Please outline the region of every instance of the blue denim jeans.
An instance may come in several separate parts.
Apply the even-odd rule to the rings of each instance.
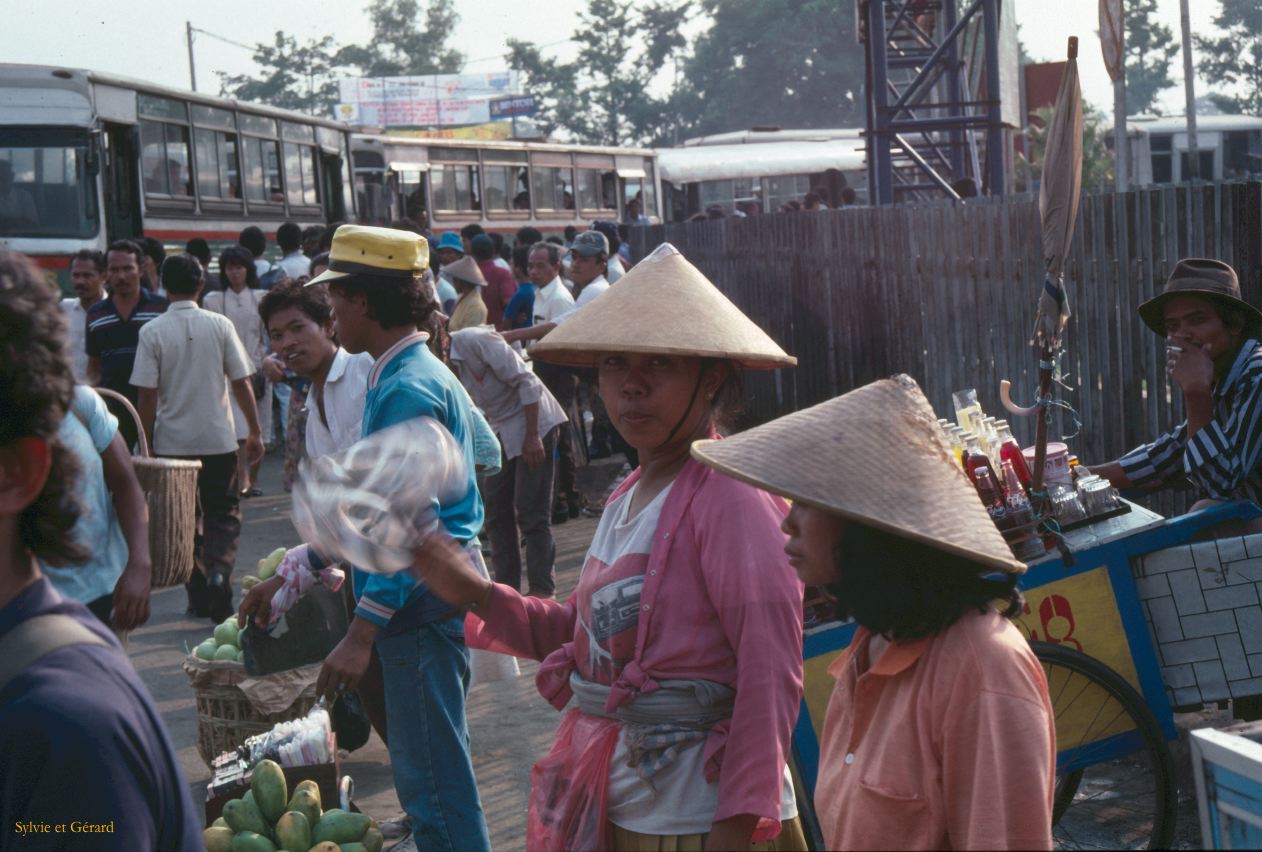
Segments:
[[[375,640],[382,665],[390,756],[397,795],[405,811],[412,817],[414,838],[419,849],[464,852],[490,851],[489,837],[470,756],[465,713],[465,700],[470,676],[468,651],[464,641],[463,617],[428,624]]]

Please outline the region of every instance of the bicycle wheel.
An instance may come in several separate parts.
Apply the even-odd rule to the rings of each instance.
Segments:
[[[1042,665],[1047,679],[1056,726],[1057,770],[1053,814],[1053,838],[1057,849],[1123,849],[1168,848],[1173,839],[1177,806],[1177,791],[1172,758],[1158,722],[1138,692],[1112,669],[1097,660],[1064,646],[1032,641],[1031,646]]]

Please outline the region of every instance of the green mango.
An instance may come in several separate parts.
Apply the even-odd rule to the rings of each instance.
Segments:
[[[221,644],[216,649],[214,653],[213,660],[218,661],[236,661],[239,648],[231,644]]]
[[[348,843],[340,844],[340,852],[368,852],[364,844],[359,842]]]
[[[222,647],[226,645],[238,647],[239,643],[238,637],[239,629],[236,624],[235,616],[232,622],[226,622],[219,625],[214,629],[214,639],[218,646]]]
[[[287,811],[278,820],[275,827],[275,836],[281,850],[285,852],[307,852],[312,843],[310,826],[305,815],[299,811]]]
[[[226,826],[212,826],[203,831],[203,842],[206,852],[232,852],[232,843],[234,835],[232,829]]]
[[[356,842],[362,838],[369,827],[369,817],[361,813],[351,813],[338,809],[330,809],[323,813],[313,832],[313,840],[317,843],[328,840],[340,844]]]
[[[313,793],[309,788],[303,787],[307,782],[301,782],[291,797],[286,810],[301,812],[306,818],[309,826],[313,832],[322,816],[320,805],[318,790]]]
[[[225,805],[223,815],[230,828],[236,833],[247,832],[254,832],[261,835],[266,835],[269,831],[268,826],[253,800],[251,793],[247,792],[247,797],[239,800],[232,800]]]
[[[211,660],[215,659],[215,654],[217,649],[217,645],[214,639],[211,638],[204,641],[197,646],[194,653],[200,659],[207,660]]]
[[[254,800],[264,817],[271,823],[275,823],[285,813],[288,796],[286,779],[282,768],[274,761],[265,759],[257,764],[253,770],[251,780],[251,791],[254,795]]]
[[[361,841],[367,852],[381,852],[384,844],[384,837],[381,831],[376,827],[372,825],[365,833]]]
[[[325,841],[316,844],[309,849],[308,852],[340,852],[341,848],[338,844],[331,841]]]
[[[212,823],[212,827],[228,827],[227,823],[221,815]]]
[[[261,580],[266,580],[273,576],[287,550],[284,546],[276,549],[266,557],[260,561],[258,568],[258,575]]]
[[[233,837],[231,845],[231,852],[276,852],[276,847],[267,837],[262,834],[251,831],[244,831],[237,834]]]

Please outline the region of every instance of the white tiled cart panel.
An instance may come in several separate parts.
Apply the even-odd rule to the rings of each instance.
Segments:
[[[1148,625],[1158,651],[1163,679],[1173,705],[1186,705],[1236,697],[1262,694],[1262,534],[1178,546],[1154,552],[1131,562]]]

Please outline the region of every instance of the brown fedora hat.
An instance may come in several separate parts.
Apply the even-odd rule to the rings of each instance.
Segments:
[[[1179,261],[1169,276],[1162,293],[1139,306],[1138,311],[1145,324],[1157,334],[1165,336],[1164,315],[1163,311],[1164,305],[1171,298],[1182,295],[1194,295],[1210,298],[1242,308],[1253,322],[1262,323],[1262,313],[1242,299],[1237,274],[1231,266],[1219,260],[1200,258],[1187,258]]]

